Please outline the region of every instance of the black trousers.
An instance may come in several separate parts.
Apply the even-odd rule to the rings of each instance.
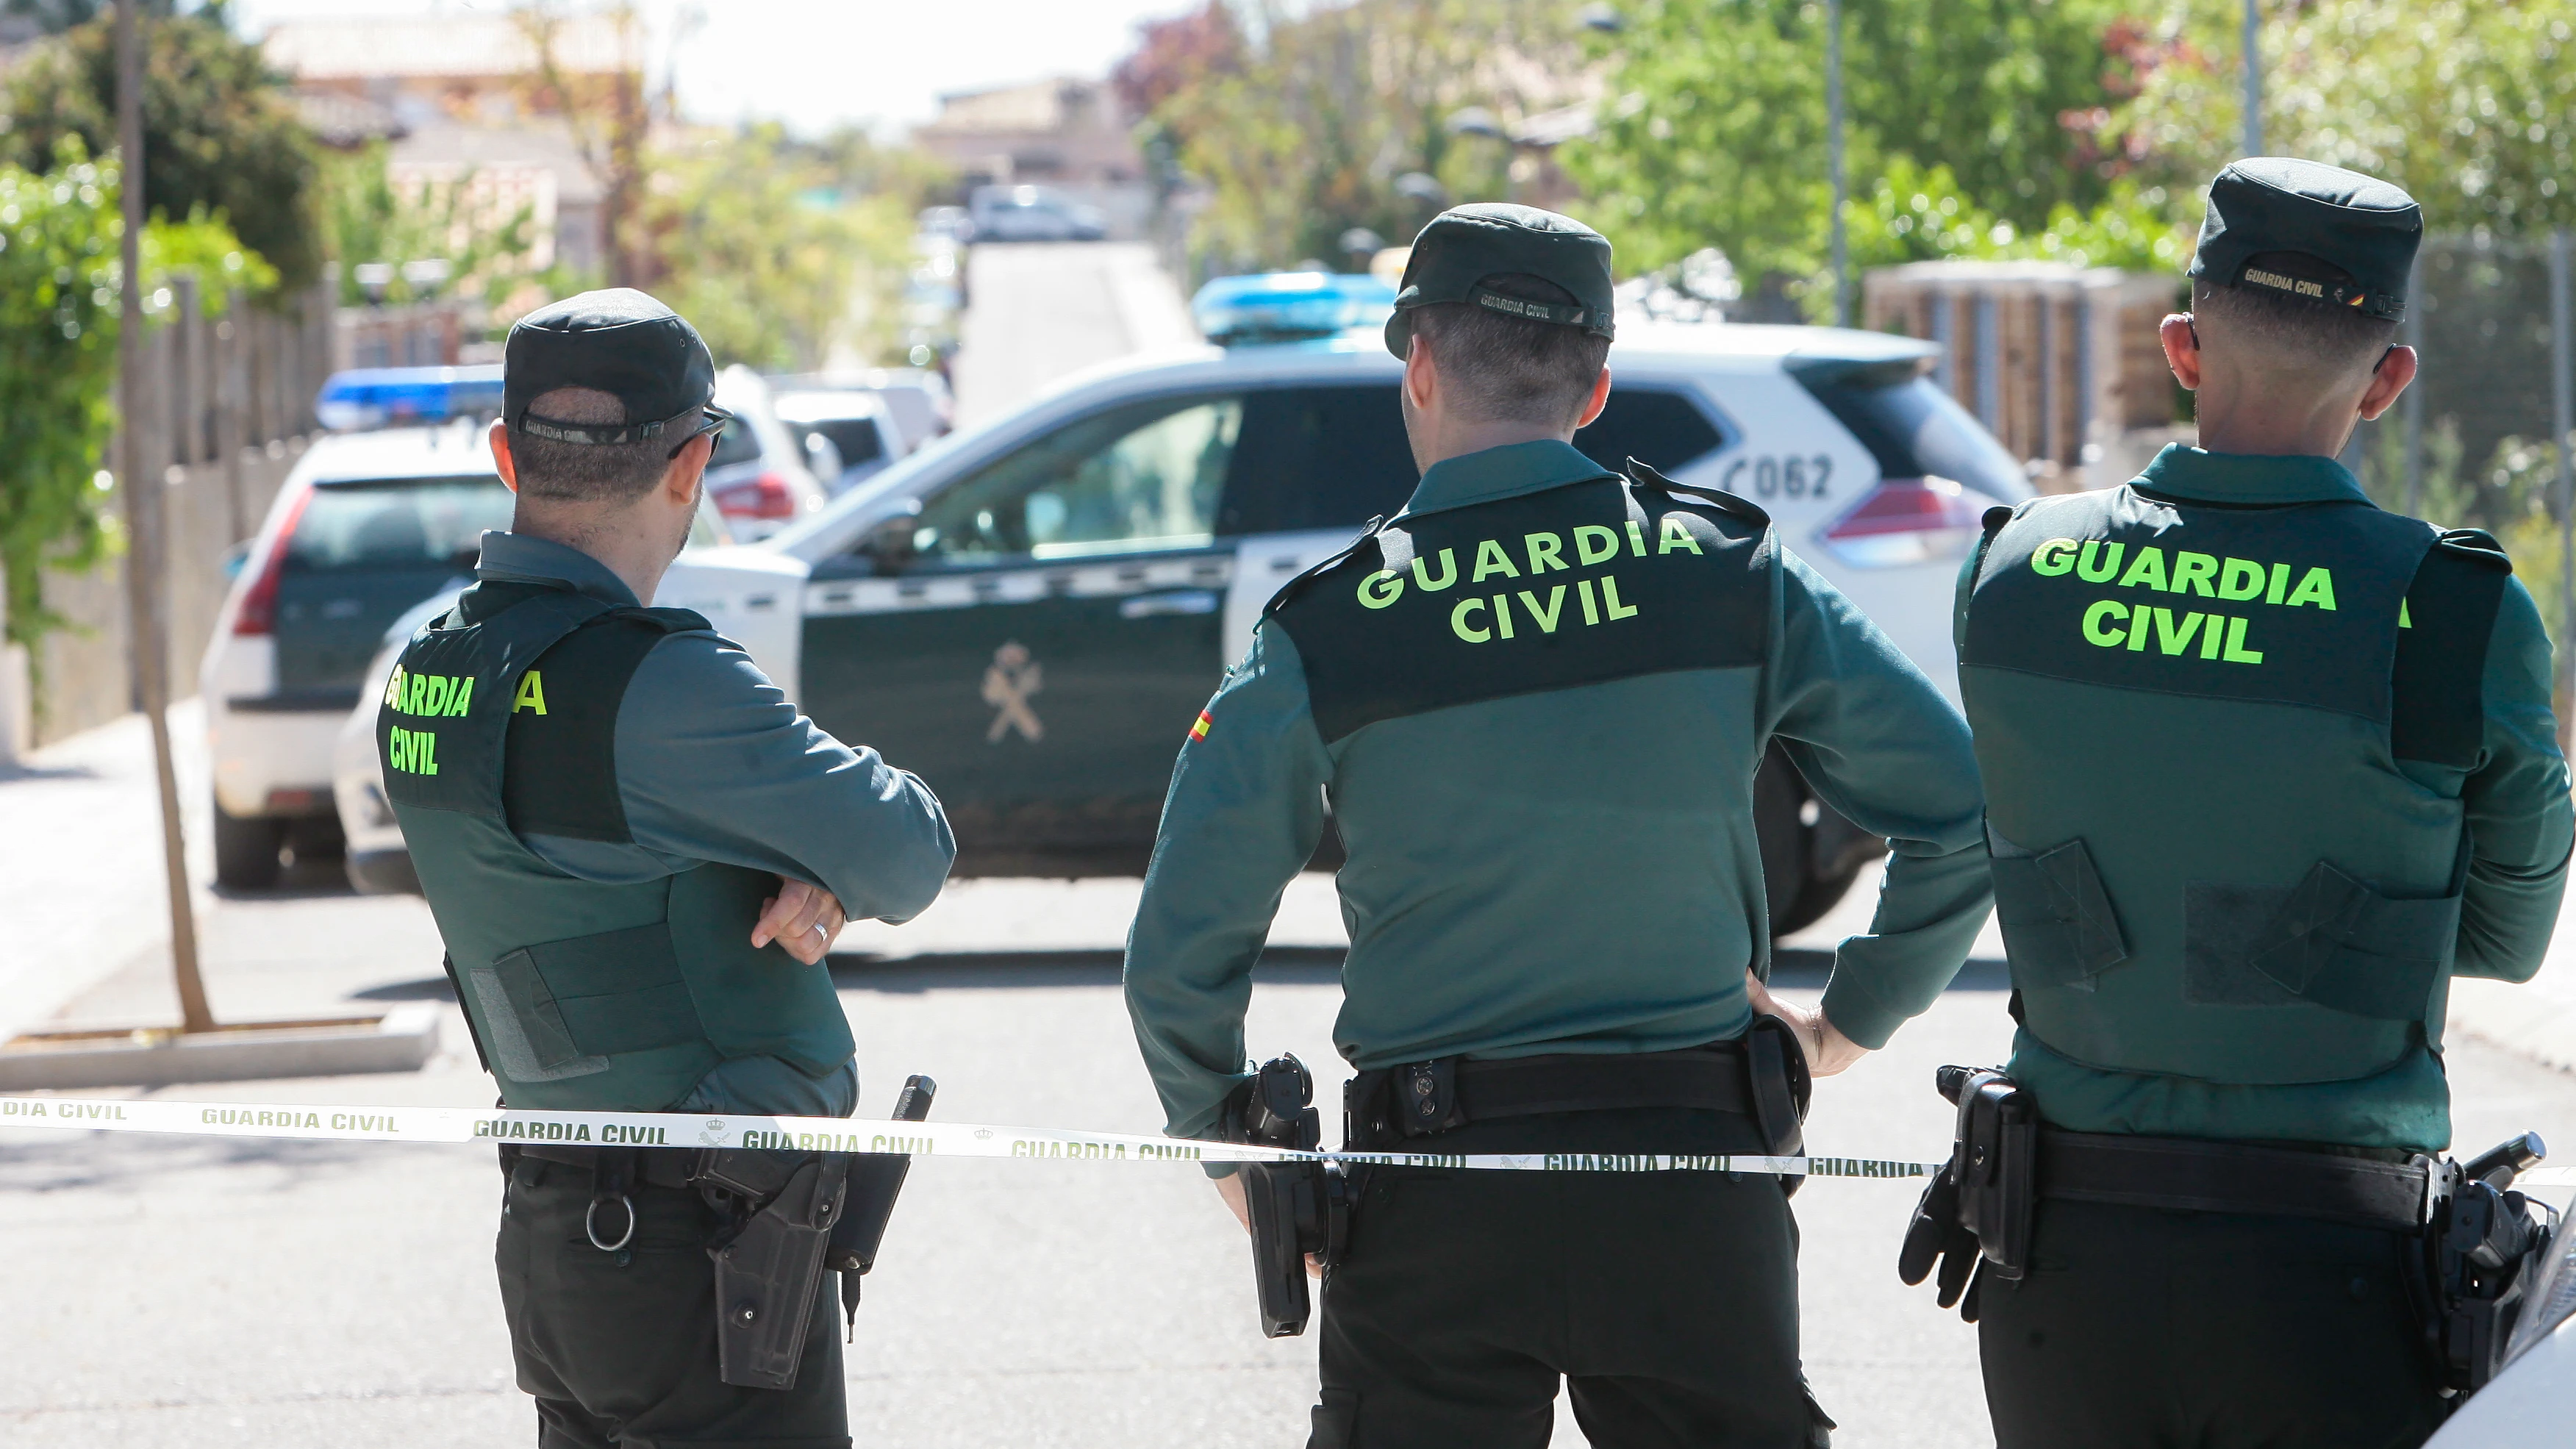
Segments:
[[[1560,1377],[1568,1383],[1577,1420],[1598,1449],[1812,1449],[1827,1427],[1808,1400],[1798,1358],[1796,1227],[1776,1178],[1705,1173],[1571,1173],[1369,1168],[1347,1252],[1324,1284],[1320,1317],[1320,1396],[1308,1449],[1534,1449],[1549,1442]],[[1463,1153],[1561,1150],[1755,1153],[1761,1150],[1750,1121],[1725,1114],[1653,1110],[1501,1119],[1418,1140],[1420,1150]]]
[[[836,1283],[823,1273],[795,1389],[782,1392],[725,1385],[719,1376],[712,1263],[704,1249],[719,1222],[694,1191],[647,1186],[630,1190],[638,1219],[633,1239],[618,1253],[601,1252],[588,1241],[582,1218],[592,1196],[592,1174],[583,1168],[522,1157],[511,1167],[495,1257],[520,1388],[537,1399],[540,1449],[664,1449],[849,1449]],[[600,1208],[602,1240],[616,1241],[624,1221],[613,1203]]]
[[[2293,1219],[2209,1214],[2048,1200],[2037,1205],[2031,1268],[2017,1285],[1990,1278],[1981,1285],[1979,1334],[1985,1386],[1999,1449],[2412,1449],[2435,1431],[2448,1411],[2407,1301],[2400,1234]]]

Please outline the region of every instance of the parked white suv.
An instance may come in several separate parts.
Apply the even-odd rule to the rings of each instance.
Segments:
[[[331,793],[330,764],[334,736],[361,692],[361,683],[386,627],[420,601],[468,575],[481,531],[509,525],[512,497],[494,471],[481,429],[462,424],[335,435],[316,440],[291,473],[250,544],[220,612],[199,673],[212,759],[217,880],[228,889],[260,889],[276,883],[284,849],[310,854],[336,850],[340,833]]]

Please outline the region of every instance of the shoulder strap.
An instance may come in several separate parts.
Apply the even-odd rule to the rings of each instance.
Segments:
[[[615,758],[616,721],[630,678],[649,652],[670,634],[713,630],[703,617],[689,610],[622,607],[602,612],[548,647],[521,678],[512,701],[505,747],[502,792],[505,817],[513,832],[622,843],[633,839],[623,811]]]
[[[1767,511],[1740,495],[1721,489],[1679,484],[1661,474],[1658,470],[1632,457],[1626,461],[1626,474],[1634,485],[1653,488],[1667,494],[1706,504],[1757,526],[1767,527],[1773,522]]]
[[[2484,743],[2483,671],[2504,586],[2513,569],[2497,540],[2482,530],[2444,530],[2420,563],[2406,594],[2393,667],[2391,741],[2394,757],[2465,767],[2474,766]]]
[[[1360,535],[1344,548],[1311,566],[1283,584],[1264,606],[1261,617],[1264,621],[1286,606],[1316,578],[1350,560],[1364,547],[1372,543],[1387,525],[1387,516],[1380,515],[1370,518]]]

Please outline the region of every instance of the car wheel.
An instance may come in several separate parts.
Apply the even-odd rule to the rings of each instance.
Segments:
[[[299,861],[340,858],[345,852],[347,843],[337,814],[299,819],[288,824],[284,835]]]
[[[261,890],[275,887],[281,874],[280,854],[286,838],[286,821],[265,817],[236,817],[226,813],[218,803],[213,811],[217,884],[232,890]]]

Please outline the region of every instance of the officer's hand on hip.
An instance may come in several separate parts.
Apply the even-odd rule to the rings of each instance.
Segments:
[[[1811,1011],[1773,998],[1766,985],[1748,969],[1746,973],[1746,991],[1754,1012],[1780,1017],[1792,1027],[1808,1062],[1811,1075],[1817,1077],[1836,1075],[1856,1062],[1869,1051],[1851,1040],[1829,1021],[1820,1009]]]
[[[810,965],[822,962],[847,918],[834,895],[808,883],[781,877],[781,892],[767,900],[750,936],[755,949],[775,941],[799,962]]]

